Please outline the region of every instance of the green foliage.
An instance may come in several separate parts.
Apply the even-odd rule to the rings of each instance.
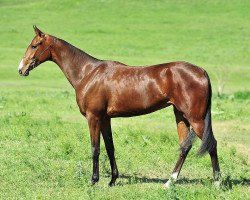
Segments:
[[[235,99],[244,100],[250,100],[250,91],[237,91],[239,92],[235,92],[234,95]]]
[[[249,48],[250,44],[249,1],[165,1],[115,1],[111,0],[97,1],[53,1],[1,0],[0,5],[0,37],[1,41],[0,56],[0,199],[245,199],[249,198],[249,134],[250,130],[249,121],[250,111],[249,96]],[[100,169],[100,182],[92,188],[90,184],[92,168],[90,140],[87,126],[76,105],[74,92],[59,69],[52,63],[45,63],[36,69],[25,79],[18,76],[17,71],[18,64],[34,34],[32,28],[34,24],[46,32],[64,39],[98,58],[116,60],[133,65],[155,64],[175,60],[185,60],[203,67],[209,72],[214,87],[216,83],[214,73],[219,65],[227,66],[231,74],[225,88],[225,94],[219,98],[214,96],[212,104],[213,129],[218,143],[219,158],[222,172],[222,185],[220,190],[213,187],[211,164],[209,156],[199,158],[195,156],[200,144],[198,139],[194,144],[181,173],[179,181],[169,190],[163,189],[163,183],[168,179],[178,157],[178,140],[172,108],[165,109],[145,116],[130,118],[112,119],[113,134],[120,177],[117,181],[117,186],[112,188],[107,187],[110,177],[110,168],[103,142],[101,142]]]

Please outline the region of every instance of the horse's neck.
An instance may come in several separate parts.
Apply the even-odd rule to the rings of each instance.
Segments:
[[[54,61],[61,69],[65,75],[68,80],[75,89],[81,80],[96,66],[99,61],[79,49],[64,41],[59,39],[54,40],[56,41],[52,48],[52,61]]]

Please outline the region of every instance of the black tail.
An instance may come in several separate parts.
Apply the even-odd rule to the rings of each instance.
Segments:
[[[198,152],[198,155],[204,155],[207,151],[210,152],[216,147],[216,144],[217,142],[214,137],[212,129],[211,114],[211,106],[212,90],[211,86],[210,79],[207,73],[205,72],[206,77],[207,77],[209,88],[209,92],[207,104],[207,107],[205,119],[205,125],[202,140],[202,144]]]

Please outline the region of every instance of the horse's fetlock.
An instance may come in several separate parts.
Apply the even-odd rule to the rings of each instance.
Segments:
[[[95,175],[97,174],[93,175],[91,181],[93,185],[97,182],[99,181],[99,175]]]
[[[119,177],[119,173],[118,170],[114,170],[112,173],[112,178],[118,178]]]

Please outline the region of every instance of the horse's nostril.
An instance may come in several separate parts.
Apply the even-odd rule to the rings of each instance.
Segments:
[[[20,68],[19,70],[19,74],[21,75],[22,74],[22,70]]]

